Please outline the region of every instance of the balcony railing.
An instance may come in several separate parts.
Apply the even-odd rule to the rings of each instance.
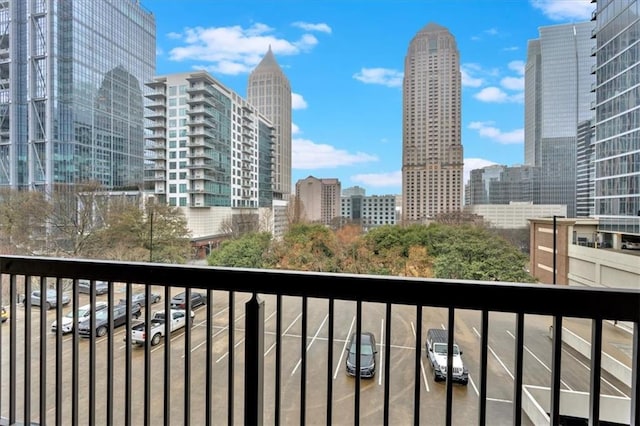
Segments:
[[[640,423],[639,354],[640,290],[626,290],[494,282],[462,281],[359,275],[98,261],[36,257],[0,256],[1,304],[8,307],[9,319],[0,328],[0,424],[21,424],[333,424],[559,424],[562,417],[586,417],[595,425],[600,421],[634,425]],[[194,325],[175,332],[153,347],[148,339],[138,348],[127,337],[134,320],[131,309],[136,288],[144,289],[143,318],[147,331],[151,325],[148,312],[171,309],[170,299],[177,291],[187,291],[187,309],[196,311]],[[111,312],[105,336],[80,337],[77,314],[69,337],[58,327],[51,332],[51,321],[61,324],[65,313],[87,303],[94,307],[99,299],[114,307],[123,298],[128,305],[125,325],[116,329]],[[427,328],[438,327],[448,329],[448,353],[453,353],[453,340],[460,345],[470,382],[464,387],[453,382],[453,357],[448,357],[445,383],[434,383],[424,343]],[[357,353],[356,378],[344,373],[345,337],[371,330],[378,336],[377,370],[373,380],[360,378],[361,357]],[[70,303],[47,310],[33,304],[31,291],[52,288],[58,301],[68,294]],[[77,279],[92,279],[92,291],[88,295],[78,293]],[[191,292],[199,292],[206,296],[206,306],[191,306]],[[108,294],[95,295],[95,280],[109,281]],[[162,295],[161,301],[152,305],[152,292]],[[88,320],[91,331],[97,326],[95,314]]]

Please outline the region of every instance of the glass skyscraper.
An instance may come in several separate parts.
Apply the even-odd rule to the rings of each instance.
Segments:
[[[593,22],[548,26],[539,28],[540,39],[529,40],[525,76],[525,165],[540,167],[540,204],[566,204],[568,216],[574,217],[576,213],[576,156],[578,123],[592,118],[591,104],[594,98],[590,88],[595,80],[590,70],[595,62],[591,54],[594,43],[591,37],[591,33],[595,25]]]
[[[463,148],[461,142],[461,79],[459,53],[455,39],[447,29],[435,23],[429,23],[418,32],[411,41],[405,58],[403,88],[403,138],[402,171],[403,221],[410,222],[423,221],[440,213],[461,211],[463,196]]]
[[[605,1],[599,0],[594,17],[597,16],[597,27],[591,32],[597,43],[594,49],[596,64],[593,69],[597,79],[595,86],[595,165],[595,215],[600,218],[600,226],[606,229],[636,234],[640,235],[640,5],[637,0],[615,1]]]
[[[57,185],[97,182],[107,189],[139,189],[143,182],[144,136],[144,83],[152,78],[155,72],[156,36],[155,17],[135,0],[5,0],[0,2],[0,93],[0,187],[41,190],[48,193]]]

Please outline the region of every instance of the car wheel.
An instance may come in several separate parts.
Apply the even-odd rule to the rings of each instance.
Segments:
[[[153,299],[153,303],[158,303],[160,300],[160,296],[158,296]]]
[[[132,316],[134,319],[138,319],[141,315],[141,313],[140,312],[136,312],[132,314]]]
[[[102,326],[97,329],[96,333],[98,337],[102,337],[106,335],[107,333],[107,327],[103,326]]]
[[[160,337],[160,333],[158,333],[154,335],[151,340],[151,345],[153,346],[157,345],[160,341],[161,335]]]
[[[45,308],[48,310],[52,309],[51,308],[51,303],[49,302],[45,302]]]

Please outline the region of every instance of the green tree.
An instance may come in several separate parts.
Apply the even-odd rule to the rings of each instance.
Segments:
[[[271,234],[267,232],[246,234],[238,239],[224,241],[219,248],[211,252],[207,259],[207,263],[212,266],[238,267],[251,268],[262,268],[266,267],[264,257],[269,249],[271,238]]]

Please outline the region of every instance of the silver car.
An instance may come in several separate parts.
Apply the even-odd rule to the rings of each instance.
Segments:
[[[55,289],[47,289],[44,293],[44,298],[41,290],[36,290],[32,291],[30,299],[33,306],[40,306],[41,308],[50,309],[54,308],[58,306],[57,293]],[[60,305],[65,306],[70,303],[70,297],[64,293]]]

